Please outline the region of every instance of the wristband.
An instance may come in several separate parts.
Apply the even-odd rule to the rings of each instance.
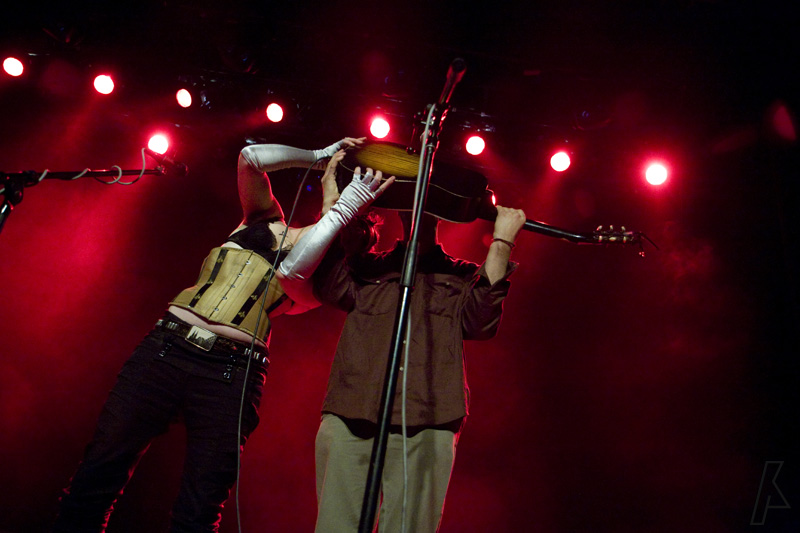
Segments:
[[[509,241],[504,239],[494,237],[492,241],[493,242],[499,242],[503,243],[507,245],[512,249],[515,247],[515,243]]]

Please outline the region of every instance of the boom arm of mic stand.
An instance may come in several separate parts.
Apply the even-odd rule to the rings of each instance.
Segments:
[[[44,179],[74,180],[78,177],[89,177],[135,175],[165,175],[165,167],[158,167],[154,169],[134,170],[99,170],[95,171],[87,170],[79,172],[43,172],[29,171],[13,173],[2,173],[0,184],[0,192],[2,203],[0,203],[0,233],[14,206],[22,201],[24,188],[36,185]]]
[[[67,171],[51,172],[47,171],[41,172],[33,171],[29,171],[13,173],[4,173],[2,182],[3,186],[0,190],[0,194],[4,193],[9,183],[20,183],[25,187],[30,187],[38,184],[44,179],[55,179],[71,181],[79,177],[95,177],[108,176],[131,175],[164,175],[166,171],[163,166],[159,166],[153,169],[135,170],[101,170]],[[43,179],[38,177],[44,175]]]

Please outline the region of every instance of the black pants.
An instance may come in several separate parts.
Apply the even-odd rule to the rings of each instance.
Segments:
[[[129,480],[138,462],[155,437],[166,432],[171,423],[182,418],[187,430],[187,447],[179,493],[172,509],[171,531],[218,531],[221,510],[237,478],[237,454],[259,422],[258,410],[266,374],[266,365],[253,360],[250,364],[240,437],[238,433],[239,413],[247,362],[245,358],[237,359],[225,350],[215,348],[206,352],[167,332],[153,329],[145,338],[122,368],[102,410],[95,433],[75,474],[63,494],[54,531],[98,532],[104,530],[114,503]]]

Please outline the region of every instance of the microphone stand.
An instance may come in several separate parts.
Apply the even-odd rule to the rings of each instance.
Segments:
[[[438,102],[428,106],[428,116],[422,140],[423,149],[420,158],[414,202],[412,210],[412,224],[400,281],[400,291],[391,345],[391,352],[387,366],[376,435],[374,440],[359,525],[359,533],[372,533],[379,497],[380,487],[386,452],[400,363],[408,322],[410,307],[410,295],[415,277],[418,252],[419,227],[424,210],[435,151],[438,146],[440,129],[449,108],[449,101],[455,87],[463,76],[466,66],[464,59],[455,59],[451,64],[448,71],[445,85]]]
[[[0,233],[4,224],[16,205],[22,201],[24,188],[33,186],[39,183],[44,179],[72,180],[78,177],[95,177],[112,176],[116,177],[136,175],[163,175],[167,173],[165,167],[159,166],[153,169],[135,170],[113,170],[49,172],[41,179],[43,172],[30,171],[11,173],[0,173],[0,194],[2,194],[2,205],[0,205]]]

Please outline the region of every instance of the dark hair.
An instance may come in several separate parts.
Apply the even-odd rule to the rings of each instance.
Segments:
[[[377,243],[379,235],[378,227],[383,223],[383,218],[373,211],[370,211],[365,214],[357,216],[343,228],[340,234],[340,241],[345,251],[346,255],[360,255],[365,254],[372,250]]]
[[[276,260],[277,250],[272,249],[277,246],[278,242],[269,225],[273,222],[281,220],[279,216],[273,218],[257,221],[240,230],[235,232],[228,237],[227,241],[235,243],[245,249],[252,250],[271,262],[277,268]],[[277,257],[278,261],[287,254],[283,252]]]

